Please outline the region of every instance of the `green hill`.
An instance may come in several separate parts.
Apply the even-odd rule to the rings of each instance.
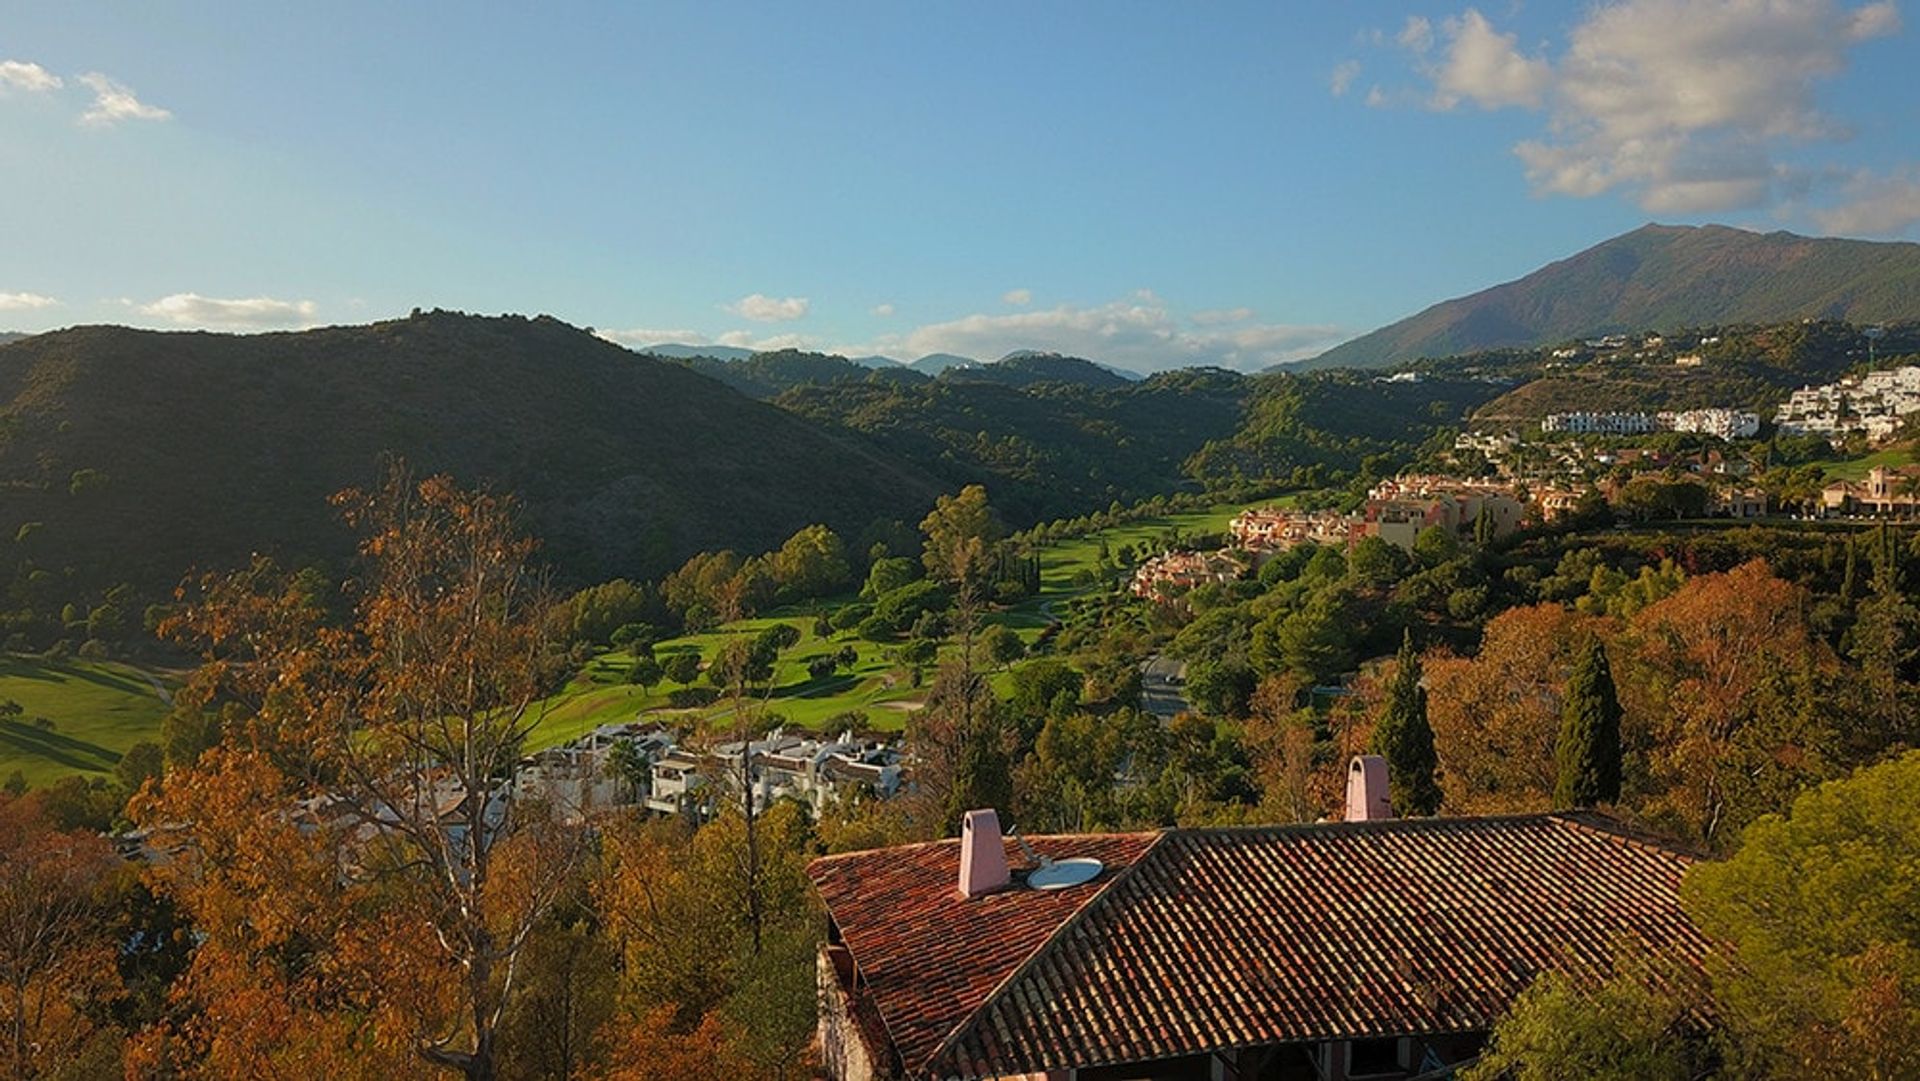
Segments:
[[[1199,370],[1165,373],[1134,384],[1081,360],[1086,367],[1117,384],[1104,389],[1054,380],[1017,385],[967,378],[951,368],[935,380],[917,383],[877,382],[796,388],[775,400],[780,405],[815,420],[859,432],[901,460],[940,477],[949,487],[977,481],[986,484],[996,505],[1014,524],[1082,514],[1116,500],[1126,502],[1166,492],[1188,483],[1183,465],[1209,440],[1229,437],[1240,425],[1255,380],[1230,372]]]
[[[83,327],[0,346],[0,547],[10,569],[37,566],[71,589],[130,581],[149,598],[162,595],[190,568],[238,564],[258,550],[293,560],[338,559],[351,544],[324,501],[336,489],[376,481],[384,453],[398,452],[415,468],[518,493],[562,583],[660,575],[694,551],[729,546],[760,552],[816,520],[854,536],[876,520],[917,520],[941,489],[936,479],[881,453],[864,440],[759,403],[672,362],[641,357],[556,320],[432,314],[372,325],[246,336]]]
[[[1720,226],[1695,227],[1648,225],[1507,283],[1442,303],[1341,345],[1302,365],[1306,368],[1386,367],[1421,358],[1547,344],[1606,334],[1726,324],[1765,323],[1806,318],[1843,320],[1857,324],[1920,319],[1920,244],[1803,237],[1785,232],[1762,234]]]
[[[1133,381],[1112,370],[1085,359],[1053,353],[1024,351],[1013,353],[994,363],[968,366],[950,366],[938,375],[941,380],[960,382],[989,382],[1021,387],[1044,383],[1059,383],[1095,389],[1112,389],[1124,387]]]
[[[768,400],[796,387],[880,380],[926,382],[929,376],[897,364],[884,369],[865,365],[841,356],[793,350],[756,353],[740,360],[693,355],[677,362],[752,397]]]

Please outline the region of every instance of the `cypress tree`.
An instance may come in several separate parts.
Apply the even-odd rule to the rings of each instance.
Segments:
[[[1618,801],[1621,781],[1620,707],[1604,646],[1596,637],[1582,654],[1569,677],[1561,725],[1556,743],[1557,779],[1554,796],[1556,806],[1562,808],[1586,807]]]
[[[1428,721],[1426,692],[1421,686],[1422,668],[1407,631],[1397,658],[1396,670],[1388,686],[1386,703],[1373,731],[1370,750],[1386,760],[1397,813],[1424,817],[1435,813],[1441,804],[1441,794],[1435,778],[1437,763],[1433,733]]]

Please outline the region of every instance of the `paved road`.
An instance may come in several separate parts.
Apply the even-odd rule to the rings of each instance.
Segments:
[[[1184,691],[1186,663],[1156,654],[1143,663],[1142,708],[1161,719],[1167,720],[1190,708]]]

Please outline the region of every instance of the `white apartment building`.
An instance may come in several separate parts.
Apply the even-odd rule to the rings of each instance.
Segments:
[[[1657,419],[1653,414],[1632,412],[1600,412],[1579,411],[1549,414],[1541,420],[1541,430],[1546,433],[1621,435],[1649,434],[1657,430]]]

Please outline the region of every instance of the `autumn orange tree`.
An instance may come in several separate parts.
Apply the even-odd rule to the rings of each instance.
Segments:
[[[1623,632],[1615,666],[1625,713],[1629,752],[1642,758],[1639,800],[1646,811],[1707,844],[1718,847],[1748,820],[1785,805],[1800,788],[1840,772],[1841,733],[1855,724],[1845,688],[1848,679],[1832,649],[1812,633],[1806,614],[1810,605],[1806,590],[1775,577],[1766,562],[1757,559],[1727,572],[1694,577],[1672,595],[1637,613]]]
[[[0,796],[0,1034],[0,1073],[21,1079],[45,1076],[69,1066],[101,1024],[102,1005],[119,991],[111,912],[126,883],[123,865],[107,841],[94,832],[55,830],[41,812],[37,796]]]
[[[185,1033],[214,1073],[306,1075],[352,1059],[352,1074],[404,1068],[382,1058],[398,1051],[477,1080],[497,1076],[501,1019],[516,994],[526,941],[576,866],[578,838],[554,825],[543,809],[514,803],[511,777],[559,664],[542,631],[547,597],[530,563],[534,543],[518,531],[511,502],[434,477],[417,481],[396,465],[378,491],[348,491],[334,498],[345,519],[362,532],[360,574],[345,585],[352,617],[336,622],[308,590],[264,561],[237,574],[208,577],[184,594],[162,631],[205,652],[187,694],[200,704],[241,704],[226,748],[179,772],[133,809],[139,820],[170,837],[184,855],[156,873],[157,885],[185,905],[207,938],[181,991],[200,1012]]]
[[[1554,742],[1561,720],[1562,695],[1569,668],[1583,641],[1589,641],[1605,627],[1604,621],[1576,613],[1555,603],[1507,610],[1486,623],[1479,652],[1471,658],[1440,651],[1429,655],[1424,666],[1429,713],[1441,765],[1440,780],[1449,810],[1458,813],[1508,813],[1546,809],[1550,804],[1556,776]]]

